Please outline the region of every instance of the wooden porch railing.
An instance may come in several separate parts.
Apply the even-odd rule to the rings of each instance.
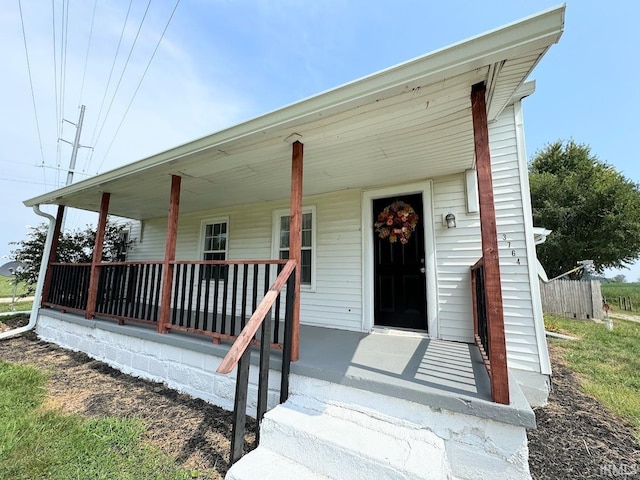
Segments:
[[[168,324],[164,325],[165,331],[182,331],[210,337],[217,343],[235,340],[269,289],[272,276],[276,276],[284,267],[288,260],[246,260],[242,261],[172,261],[173,269],[171,304]],[[121,324],[131,322],[157,325],[160,315],[162,278],[164,267],[162,260],[139,262],[108,262],[98,264],[99,276],[95,308],[89,315],[117,320]],[[86,314],[91,264],[73,264],[53,263],[51,287],[48,296],[43,302],[44,306],[76,313]],[[284,341],[284,308],[282,298],[274,303],[273,326],[269,340],[272,347],[282,349]]]
[[[486,279],[485,274],[484,261],[481,257],[471,268],[471,287],[474,323],[474,336],[475,342],[479,349],[490,379],[492,398],[495,402],[502,403],[509,403],[509,398],[499,398],[495,395],[497,390],[508,392],[508,388],[500,388],[499,383],[501,383],[501,387],[508,386],[508,375],[506,367],[498,369],[492,368],[491,360],[493,355],[500,353],[506,357],[505,347],[503,343],[502,345],[492,337],[497,333],[492,331],[492,327],[489,320],[488,311],[488,300],[485,287],[485,283]]]
[[[261,340],[257,410],[256,419],[258,427],[256,434],[256,439],[259,443],[259,429],[260,423],[267,409],[270,344],[267,340],[270,336],[271,320],[271,311],[284,286],[287,286],[286,310],[284,328],[284,340],[281,371],[280,398],[280,404],[287,400],[289,391],[289,376],[291,356],[293,320],[293,305],[295,293],[295,280],[296,260],[289,260],[269,289],[218,368],[217,373],[229,374],[237,364],[236,387],[233,420],[233,427],[231,447],[231,464],[242,458],[244,451],[244,436],[246,421],[246,412],[250,359],[250,346],[257,332],[261,327]]]

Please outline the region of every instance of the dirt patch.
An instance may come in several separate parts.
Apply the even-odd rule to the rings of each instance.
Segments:
[[[228,469],[231,429],[231,414],[205,402],[174,391],[161,384],[141,380],[124,374],[81,353],[64,350],[52,344],[40,341],[33,332],[0,342],[0,360],[31,364],[50,371],[48,407],[89,417],[112,416],[141,419],[146,426],[149,441],[177,460],[178,465],[203,472],[202,479],[222,479]],[[553,389],[548,406],[536,410],[538,429],[529,432],[530,467],[534,480],[564,479],[640,478],[640,450],[632,431],[597,401],[581,393],[576,377],[562,362],[558,350],[551,345],[551,355],[554,373]],[[248,425],[247,449],[255,447],[254,424]],[[26,320],[6,320],[12,329]]]
[[[0,333],[2,333],[27,324],[28,318],[24,316],[20,316],[16,317],[7,316],[3,318],[0,316]]]
[[[44,406],[68,413],[94,418],[108,416],[139,419],[145,424],[149,441],[174,458],[179,466],[202,473],[199,479],[222,479],[228,470],[231,433],[231,413],[189,396],[168,388],[162,384],[147,381],[126,375],[81,353],[68,351],[49,343],[40,341],[32,331],[18,337],[0,341],[0,360],[33,365],[49,372],[48,397]],[[247,451],[255,447],[255,422],[249,421],[245,438]],[[25,319],[5,321],[13,328],[25,323]]]
[[[610,316],[613,320],[617,319],[621,319],[630,321],[638,323],[640,323],[640,317],[639,315],[623,313],[619,312],[612,312],[611,311]]]
[[[550,352],[553,370],[552,389],[548,405],[535,411],[538,428],[529,432],[529,462],[532,475],[535,480],[568,479],[640,478],[640,449],[638,442],[631,429],[596,400],[582,393],[575,375],[563,362],[558,348],[550,344]]]

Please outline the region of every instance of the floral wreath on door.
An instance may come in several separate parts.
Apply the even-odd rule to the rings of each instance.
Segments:
[[[377,217],[377,222],[374,223],[375,230],[381,239],[388,239],[390,243],[395,243],[398,241],[403,245],[407,244],[416,228],[419,218],[414,209],[408,204],[400,200],[396,200],[382,210]]]

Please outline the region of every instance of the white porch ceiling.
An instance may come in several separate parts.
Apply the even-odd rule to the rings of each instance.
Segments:
[[[109,213],[125,217],[143,219],[167,216],[171,175],[182,176],[180,211],[184,213],[239,204],[287,198],[290,191],[291,134],[299,134],[304,145],[304,195],[340,190],[390,184],[460,172],[474,165],[474,153],[470,98],[471,86],[479,82],[487,82],[489,120],[497,117],[513,98],[514,94],[549,47],[559,39],[563,27],[564,7],[559,7],[417,59],[163,153],[26,201],[27,206],[38,204],[59,204],[98,212],[103,191],[111,194]]]

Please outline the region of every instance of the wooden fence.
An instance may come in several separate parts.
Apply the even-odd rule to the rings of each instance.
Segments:
[[[543,312],[573,318],[592,319],[590,318],[603,319],[602,300],[602,296],[600,286],[600,282],[595,280],[587,281],[563,280],[558,280],[548,283],[540,282],[540,288]]]
[[[633,301],[631,297],[614,296],[610,297],[603,297],[603,302],[612,305],[617,305],[620,310],[629,311],[634,311]]]

